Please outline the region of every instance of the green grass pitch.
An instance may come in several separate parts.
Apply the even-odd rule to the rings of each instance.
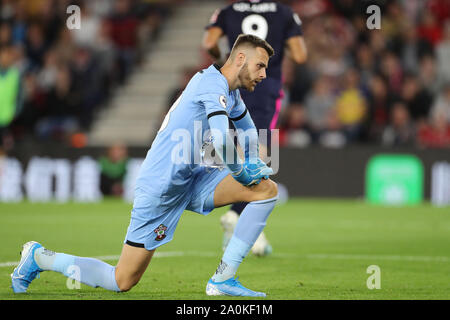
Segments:
[[[246,258],[238,271],[242,284],[252,289],[267,292],[267,299],[305,300],[319,299],[450,299],[450,208],[433,208],[428,203],[421,206],[401,208],[371,206],[356,200],[336,200],[292,199],[287,203],[276,207],[269,220],[265,231],[274,249],[272,256],[261,258],[250,255]],[[15,295],[10,288],[10,275],[14,267],[10,263],[18,260],[22,244],[31,240],[39,241],[49,249],[81,256],[101,257],[114,265],[120,252],[129,220],[131,206],[118,200],[107,200],[98,204],[0,204],[0,299],[169,299],[173,300],[220,299],[224,297],[206,297],[204,287],[220,261],[222,234],[218,220],[227,208],[217,209],[206,217],[188,212],[182,216],[173,241],[159,249],[139,284],[128,293],[112,293],[100,288],[95,289],[82,284],[79,290],[69,290],[66,285],[66,278],[58,273],[44,272],[30,286],[27,294]],[[381,289],[368,290],[367,279],[372,275],[366,272],[370,265],[379,265]]]

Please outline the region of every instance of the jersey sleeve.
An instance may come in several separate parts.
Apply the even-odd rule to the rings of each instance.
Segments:
[[[214,75],[209,75],[202,80],[199,84],[198,92],[195,98],[196,102],[200,104],[205,107],[206,116],[209,118],[214,115],[221,114],[228,116],[226,105],[227,102],[226,99],[228,91],[228,85],[225,79],[221,77]]]
[[[217,27],[221,28],[224,33],[226,33],[226,18],[225,20],[226,13],[226,9],[217,9],[213,14],[210,19],[210,20],[209,24],[204,28],[207,29],[208,29],[212,27]]]
[[[237,99],[236,97],[237,104],[230,112],[230,119],[233,123],[235,127],[238,131],[238,139],[239,143],[243,149],[246,161],[255,161],[251,163],[256,163],[259,154],[258,135],[257,130],[248,110],[245,105],[240,95],[239,91],[237,91]]]
[[[242,118],[247,110],[246,106],[238,90],[236,93],[236,104],[231,110],[229,116],[231,121],[236,121]]]
[[[291,8],[287,7],[286,10],[286,21],[287,21],[285,29],[285,38],[286,40],[292,37],[297,36],[302,36],[303,34],[302,26],[302,22],[298,15]]]
[[[229,133],[228,117],[222,115],[219,115],[208,118],[208,122],[210,127],[211,134],[213,138],[213,143],[215,150],[223,162],[228,168],[232,173],[237,174],[242,170],[242,164],[239,157],[234,144],[234,139]]]

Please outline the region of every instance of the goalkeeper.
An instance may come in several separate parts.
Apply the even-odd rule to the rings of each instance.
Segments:
[[[177,224],[184,210],[189,210],[205,215],[215,208],[238,202],[249,202],[241,215],[217,269],[206,285],[206,295],[219,295],[265,297],[264,293],[251,290],[243,286],[235,277],[237,270],[263,229],[277,199],[277,184],[268,178],[272,171],[258,157],[258,138],[255,126],[240,96],[238,87],[253,91],[258,83],[265,79],[269,60],[274,53],[272,47],[265,41],[253,35],[240,35],[236,41],[228,60],[222,68],[214,65],[197,73],[191,80],[182,94],[169,111],[143,163],[136,183],[135,196],[130,222],[119,261],[115,267],[99,260],[50,251],[33,241],[26,243],[23,247],[20,264],[12,274],[12,287],[15,293],[25,292],[33,279],[41,272],[49,270],[58,272],[93,287],[99,287],[118,292],[128,291],[139,282],[157,248],[172,240]],[[216,152],[227,168],[211,168],[202,166],[198,160],[204,136],[213,143]],[[240,132],[239,141],[245,152],[243,163],[238,156],[232,138],[228,131],[229,118]],[[180,149],[183,154],[180,160]],[[78,268],[79,272],[71,273]]]

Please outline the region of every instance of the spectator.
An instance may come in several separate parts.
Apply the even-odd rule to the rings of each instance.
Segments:
[[[359,75],[356,69],[351,69],[346,72],[344,79],[344,87],[340,94],[336,97],[336,114],[339,121],[342,125],[348,141],[355,141],[359,138],[367,112],[367,104],[366,99],[358,86],[359,80]]]
[[[42,26],[37,23],[32,23],[29,27],[27,33],[26,48],[27,52],[27,56],[30,61],[31,67],[34,69],[39,69],[42,65],[43,60],[45,53],[48,48],[42,28]]]
[[[411,119],[406,105],[402,102],[398,102],[393,105],[390,115],[391,119],[391,124],[386,127],[383,132],[382,137],[382,144],[388,146],[412,146],[415,142],[416,134],[414,125]]]
[[[12,49],[12,53],[13,59],[12,57],[14,67],[17,68],[21,75],[25,74],[29,67],[28,61],[25,55],[25,51],[23,46],[21,45],[15,45],[10,49]]]
[[[76,117],[75,116],[79,107],[78,97],[73,93],[70,73],[68,69],[64,67],[61,67],[56,70],[55,81],[55,85],[48,94],[46,100],[46,116],[39,121],[36,127],[37,135],[42,139],[47,139],[51,137],[56,141],[63,141],[68,140],[68,137],[78,129],[79,125]]]
[[[54,50],[50,50],[45,53],[44,62],[43,66],[37,74],[37,80],[41,89],[45,92],[47,92],[53,88],[56,82],[56,77],[58,66],[58,58],[56,53]]]
[[[450,18],[450,3],[446,0],[429,0],[426,2],[426,6],[430,11],[436,18],[438,25],[440,25],[441,26],[444,22]]]
[[[438,76],[436,68],[436,62],[433,56],[427,55],[420,60],[418,79],[419,78],[420,85],[431,97],[437,94],[439,90]]]
[[[379,30],[375,29],[370,31],[368,38],[368,43],[372,53],[378,59],[380,59],[381,55],[387,50],[387,46],[388,42],[385,35],[383,34],[382,30]]]
[[[123,182],[126,172],[127,165],[128,159],[128,152],[126,147],[119,143],[109,147],[106,156],[102,156],[99,160],[99,163],[101,171],[101,183],[100,188],[104,196],[105,195],[109,195],[119,197],[123,194]]]
[[[391,1],[386,4],[386,13],[383,14],[382,24],[381,28],[386,36],[390,39],[397,39],[399,36],[401,31],[404,27],[407,22],[404,11],[400,4],[396,1]]]
[[[450,124],[450,82],[446,84],[441,93],[437,98],[432,107],[430,111],[430,120],[431,120],[439,116],[441,116],[446,119],[447,123]]]
[[[402,88],[401,93],[401,97],[407,104],[410,113],[412,118],[416,121],[423,123],[428,116],[432,101],[432,96],[426,91],[421,87],[417,77],[412,75],[408,75],[405,79]]]
[[[425,147],[440,148],[450,148],[450,125],[447,121],[444,111],[439,110],[432,115],[430,122],[421,127],[418,133],[418,140],[419,146]]]
[[[4,47],[0,47],[0,146],[2,143],[6,147],[12,147],[11,142],[12,137],[8,129],[9,126],[13,120],[20,112],[23,101],[22,83],[21,76],[18,69],[13,66],[13,52],[11,46],[6,46]]]
[[[373,76],[376,68],[375,63],[375,58],[373,54],[367,44],[363,43],[363,44],[359,45],[356,50],[357,50],[355,60],[357,68],[360,72],[361,78],[361,85],[365,88],[369,87],[370,83],[370,80]]]
[[[400,58],[402,62],[403,70],[407,73],[413,74],[418,73],[419,69],[419,62],[423,56],[428,55],[433,55],[433,48],[431,44],[428,40],[423,38],[419,38],[417,30],[413,23],[408,23],[404,28],[402,33],[402,37],[396,42],[399,47],[398,49]]]
[[[6,46],[12,44],[12,30],[10,24],[3,22],[4,23],[0,23],[0,46]]]
[[[25,1],[21,1],[16,3],[15,11],[15,15],[12,24],[12,40],[14,44],[17,44],[22,45],[25,43],[27,31],[27,18],[25,5]]]
[[[305,102],[306,112],[309,125],[310,124],[312,133],[314,138],[317,138],[320,134],[322,132],[327,129],[327,121],[328,115],[331,111],[335,104],[335,98],[332,93],[331,86],[327,77],[321,76],[314,83],[312,92],[306,97]]]
[[[326,125],[326,130],[320,134],[318,143],[322,146],[329,148],[341,148],[345,146],[348,142],[346,136],[343,132],[342,125],[339,120],[335,108],[327,114]]]
[[[292,78],[292,81],[285,84],[288,86],[288,91],[291,103],[301,103],[304,101],[305,97],[308,93],[312,87],[313,79],[315,75],[314,71],[311,67],[306,64],[302,64],[294,67]]]
[[[92,121],[95,106],[102,102],[104,92],[101,89],[101,79],[100,66],[97,62],[92,52],[85,48],[79,47],[72,58],[70,67],[71,69],[73,84],[73,89],[80,99],[80,103],[77,116],[80,125],[83,129],[88,130]]]
[[[287,106],[285,116],[292,116],[295,121],[283,120],[284,131],[310,133],[313,142],[329,146],[342,146],[348,143],[385,143],[387,132],[398,130],[405,123],[418,129],[436,127],[436,114],[444,115],[448,103],[446,89],[441,89],[445,83],[450,82],[450,7],[447,0],[402,0],[380,3],[383,14],[381,30],[367,30],[365,4],[358,0],[309,0],[305,1],[287,1],[300,16],[310,57],[308,62],[294,68],[286,64],[285,69],[292,69],[285,79],[286,98],[283,103]],[[23,109],[8,126],[8,140],[14,135],[17,142],[29,133],[40,132],[40,136],[66,142],[65,135],[79,126],[87,131],[97,110],[105,104],[115,86],[122,83],[139,59],[139,53],[156,35],[171,6],[181,1],[129,0],[117,0],[76,1],[82,10],[82,30],[69,30],[65,27],[66,7],[73,2],[68,0],[1,1],[0,34],[0,47],[10,47],[12,54],[10,67],[18,70],[23,77]],[[358,83],[352,89],[348,84],[352,71]],[[54,119],[70,119],[65,130]],[[59,77],[63,78],[64,69],[69,71],[69,79],[57,83]],[[336,108],[330,108],[329,103],[337,94]],[[184,79],[171,98],[172,103],[184,83]],[[356,129],[347,123],[352,116]],[[402,144],[402,138],[397,138],[393,145]],[[297,138],[290,141],[301,146]],[[341,78],[346,78],[343,89]],[[69,86],[69,97],[64,93]],[[406,113],[399,105],[408,108]]]
[[[137,55],[137,47],[138,41],[137,37],[138,31],[138,20],[132,12],[132,4],[130,0],[117,0],[115,3],[114,12],[110,19],[111,27],[111,35],[117,51],[119,68],[119,79],[122,84],[130,72],[133,64],[135,63]]]
[[[93,15],[89,6],[85,5],[81,5],[81,22],[82,28],[73,30],[71,32],[73,36],[74,41],[77,46],[95,49],[97,44],[96,44],[100,35],[101,24],[101,20],[99,16]]]
[[[302,104],[293,104],[288,107],[281,118],[280,135],[280,145],[285,146],[304,147],[310,144],[311,140],[309,133],[308,134],[309,129],[307,124],[306,111]]]
[[[440,83],[450,82],[450,62],[449,64],[450,58],[450,19],[445,24],[443,33],[444,31],[443,39],[436,48],[437,68],[439,76]]]
[[[403,81],[403,70],[400,63],[399,59],[394,52],[386,51],[381,55],[380,69],[381,73],[386,80],[391,91],[395,93],[400,93]]]
[[[390,120],[389,116],[390,112],[390,108],[393,98],[385,80],[381,75],[376,75],[371,78],[369,86],[368,105],[368,114],[365,125],[367,130],[365,139],[372,141],[380,141],[381,135],[386,126],[388,125]]]
[[[61,141],[66,141],[65,136],[79,126],[84,130],[89,130],[95,112],[106,102],[112,91],[137,61],[135,53],[139,47],[146,46],[153,38],[148,34],[154,32],[169,13],[173,0],[148,4],[146,0],[106,0],[92,1],[80,0],[75,2],[68,0],[10,0],[0,2],[0,47],[12,46],[13,66],[23,75],[24,111],[9,126],[8,131],[18,138],[32,138],[31,133],[39,133],[39,137]],[[80,30],[69,30],[66,26],[67,8],[71,3],[81,7],[82,18]],[[69,70],[69,78],[56,83],[58,77],[65,78],[59,70]],[[135,14],[134,9],[140,7],[145,8]],[[66,89],[67,83],[70,88],[67,97]],[[146,33],[138,31],[147,28]]]
[[[434,47],[441,41],[442,35],[442,30],[436,18],[433,13],[429,10],[425,10],[422,16],[421,22],[418,27],[418,31],[419,37],[425,39],[431,43]]]

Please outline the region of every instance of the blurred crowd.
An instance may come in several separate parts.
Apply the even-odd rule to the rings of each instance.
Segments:
[[[76,145],[83,141],[79,134],[90,129],[94,115],[107,103],[114,89],[123,84],[132,70],[141,60],[144,52],[151,49],[152,42],[156,39],[163,23],[171,12],[171,6],[182,0],[97,0],[93,1],[47,0],[0,0],[0,144],[8,149],[13,143],[27,137],[32,137],[44,141],[59,141]],[[74,23],[78,11],[82,28],[69,30],[69,25]],[[79,10],[68,10],[75,4]]]
[[[308,50],[308,62],[297,67],[287,61],[284,67],[286,103],[279,125],[282,145],[301,147],[314,144],[332,147],[340,147],[350,144],[371,144],[397,146],[450,147],[450,0],[402,0],[380,1],[342,0],[303,0],[299,1],[288,1],[301,18],[304,35]],[[376,3],[381,8],[381,28],[370,30],[366,23],[371,13],[366,13],[367,5]]]
[[[450,147],[450,0],[284,0],[300,15],[309,58],[305,64],[295,66],[287,58],[283,66],[285,99],[278,125],[282,145],[301,147],[312,145],[340,147],[350,144],[364,144],[398,146]],[[123,83],[155,40],[173,5],[184,0],[97,0],[93,1],[47,0],[0,0],[0,144],[7,146],[27,136],[46,141],[53,140],[68,142],[75,146],[83,146],[82,132],[89,130],[96,112],[106,105],[115,88]],[[69,30],[66,24],[70,14],[66,10],[73,3],[81,9],[81,30]],[[365,11],[369,4],[377,4],[381,10],[381,29],[369,29],[366,22],[371,14]],[[171,105],[197,68],[183,70],[179,87],[170,93],[167,106]]]

